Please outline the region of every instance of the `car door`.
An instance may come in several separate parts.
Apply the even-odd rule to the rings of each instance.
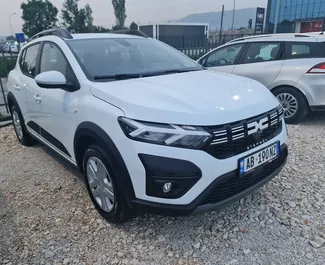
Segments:
[[[239,64],[235,66],[233,73],[234,74],[250,78],[260,82],[267,87],[271,86],[270,85],[280,72],[283,66],[284,62],[284,43],[280,42],[257,42],[253,43],[250,43],[245,52],[240,60]]]
[[[25,111],[23,111],[24,115],[25,123],[27,124],[27,128],[35,133],[40,134],[40,129],[39,125],[42,114],[41,110],[42,90],[39,88],[34,79],[38,72],[38,64],[40,43],[36,43],[27,47],[22,54],[24,55],[21,59],[20,66],[21,71],[19,88],[22,90],[25,95],[26,104],[27,106]]]
[[[41,136],[60,153],[68,159],[71,159],[73,146],[73,138],[76,127],[76,123],[72,117],[77,110],[79,96],[76,95],[78,88],[72,91],[61,88],[43,88],[44,92],[42,96],[42,108],[43,118],[40,123],[41,129]],[[69,84],[76,84],[76,88],[79,83],[68,61],[59,46],[52,42],[43,42],[43,47],[41,48],[40,63],[40,73],[51,71],[57,71],[63,74]]]
[[[208,68],[209,69],[219,71],[221,72],[232,73],[234,69],[238,59],[246,44],[242,43],[238,43],[240,44],[236,44],[225,46],[215,50],[208,54],[206,56],[199,60],[199,63],[203,66]]]

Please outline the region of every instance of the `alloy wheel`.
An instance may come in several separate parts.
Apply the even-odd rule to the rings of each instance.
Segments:
[[[277,98],[281,105],[282,105],[284,112],[284,116],[286,119],[290,118],[294,116],[298,110],[298,102],[296,98],[291,94],[287,93],[282,93],[278,95],[277,94]]]
[[[14,128],[19,139],[20,140],[24,139],[23,138],[23,131],[20,119],[18,113],[15,111],[14,110],[12,114],[13,120]]]

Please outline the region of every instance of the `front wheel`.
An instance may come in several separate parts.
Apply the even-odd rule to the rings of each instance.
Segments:
[[[130,215],[130,210],[128,207],[124,197],[122,187],[119,187],[116,180],[117,173],[114,169],[114,164],[103,149],[96,145],[91,145],[85,153],[83,163],[84,174],[88,192],[94,205],[103,218],[112,223],[119,223],[127,220]]]
[[[307,101],[304,95],[298,90],[294,88],[290,87],[282,87],[276,90],[275,89],[274,94],[282,106],[284,111],[284,116],[286,123],[291,124],[296,124],[303,120],[307,115],[309,112],[309,106]]]

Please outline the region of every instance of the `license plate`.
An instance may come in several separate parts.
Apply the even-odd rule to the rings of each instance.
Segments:
[[[277,142],[268,147],[246,157],[239,160],[239,164],[240,176],[243,176],[247,174],[256,168],[264,164],[272,161],[279,156],[280,152],[280,144],[281,143]]]

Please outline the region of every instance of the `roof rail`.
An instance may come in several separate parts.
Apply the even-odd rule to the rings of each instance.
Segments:
[[[110,31],[110,33],[122,34],[126,34],[138,36],[146,38],[148,38],[148,36],[141,31],[136,29],[122,29],[118,30]]]
[[[276,34],[268,34],[258,35],[243,37],[232,40],[227,43],[232,43],[240,41],[242,41],[250,39],[254,39],[272,37],[315,37],[316,35],[317,34],[299,33],[280,33]]]
[[[238,38],[235,39],[228,42],[228,43],[232,43],[234,42],[246,40],[251,39],[262,38],[266,37],[270,37],[272,35],[256,35],[252,36],[249,36]]]
[[[41,32],[31,37],[29,40],[30,41],[40,37],[54,35],[52,36],[57,36],[61,38],[71,39],[73,38],[69,31],[65,28],[55,28],[53,29],[49,29]]]

